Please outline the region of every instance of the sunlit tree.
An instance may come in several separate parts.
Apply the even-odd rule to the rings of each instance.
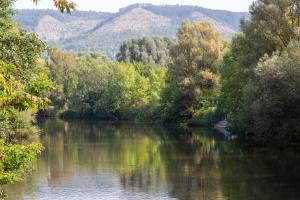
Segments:
[[[176,103],[178,107],[180,115],[190,118],[197,109],[201,108],[201,104],[204,97],[204,93],[208,90],[212,90],[218,86],[219,77],[216,73],[216,64],[221,54],[223,44],[219,35],[209,23],[191,23],[185,20],[178,32],[177,36],[178,40],[178,44],[171,49],[171,63],[169,67],[169,74],[174,88],[177,92]]]

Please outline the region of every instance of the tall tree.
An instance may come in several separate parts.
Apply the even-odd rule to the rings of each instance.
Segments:
[[[236,56],[238,61],[242,67],[254,67],[260,58],[266,54],[270,54],[277,50],[283,50],[293,38],[299,38],[300,30],[300,0],[256,0],[250,8],[251,20],[241,20],[241,27],[242,33],[234,38],[232,44],[232,49]]]
[[[201,102],[206,91],[216,88],[218,85],[218,78],[216,64],[221,54],[223,44],[219,35],[209,23],[191,23],[187,21],[184,21],[179,29],[177,34],[178,44],[171,49],[171,63],[169,67],[169,73],[174,89],[177,92],[175,101],[178,107],[179,115],[186,118],[190,118],[197,109],[201,108]]]
[[[299,40],[300,16],[300,0],[256,0],[250,8],[251,20],[242,20],[241,27],[242,33],[234,37],[231,44],[231,48],[224,58],[223,67],[221,71],[222,77],[222,88],[220,104],[224,111],[228,114],[231,131],[241,135],[258,143],[268,143],[281,140],[291,141],[291,138],[298,138],[296,129],[297,114],[298,110],[296,109],[298,100],[297,91],[299,68],[296,55],[299,53],[299,46],[298,42],[293,42]],[[292,50],[287,53],[288,49]]]

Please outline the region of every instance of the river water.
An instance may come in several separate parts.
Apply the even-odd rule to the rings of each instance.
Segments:
[[[276,151],[248,151],[242,150],[232,143],[224,141],[222,134],[208,129],[196,129],[185,131],[172,128],[165,128],[158,126],[126,124],[115,124],[95,122],[83,122],[79,121],[67,122],[56,120],[48,120],[40,124],[42,130],[41,141],[45,145],[45,150],[35,164],[35,171],[26,178],[24,182],[5,187],[10,200],[34,199],[43,200],[113,200],[121,199],[136,200],[167,200],[171,199],[188,200],[300,200],[300,157],[296,152]]]

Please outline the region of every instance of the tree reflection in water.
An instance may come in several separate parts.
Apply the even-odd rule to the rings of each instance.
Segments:
[[[173,198],[182,200],[249,199],[281,199],[277,197],[292,197],[286,199],[296,199],[300,193],[291,186],[297,182],[286,180],[288,176],[283,170],[292,169],[291,176],[299,171],[299,162],[278,162],[274,153],[273,158],[264,154],[258,158],[259,153],[253,152],[244,152],[224,142],[209,130],[198,129],[184,130],[154,126],[126,124],[113,124],[89,122],[66,122],[54,120],[48,120],[40,125],[45,130],[41,137],[46,149],[37,163],[37,170],[22,183],[5,188],[11,199],[23,199],[30,196],[37,199],[44,195],[53,193],[64,187],[63,195],[67,198],[69,193],[81,195],[88,195],[95,196],[100,195],[104,191],[117,191],[127,199],[169,199]],[[279,190],[280,183],[284,186],[284,190]],[[107,183],[108,187],[103,189],[103,185]],[[83,193],[81,189],[85,189],[87,193]],[[288,158],[293,161],[295,156]],[[116,199],[116,196],[111,196],[111,199]],[[281,177],[275,176],[280,173]]]

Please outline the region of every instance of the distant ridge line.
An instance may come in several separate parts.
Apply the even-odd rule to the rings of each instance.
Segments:
[[[14,19],[22,25],[27,31],[35,32],[50,45],[53,45],[65,51],[74,52],[82,52],[86,51],[97,52],[105,52],[109,57],[113,59],[123,41],[129,39],[140,38],[145,36],[154,37],[165,37],[174,38],[179,27],[182,21],[186,19],[193,21],[208,21],[214,24],[224,39],[230,39],[234,33],[238,32],[241,18],[249,18],[250,14],[246,12],[237,12],[204,8],[199,6],[183,5],[155,5],[147,3],[139,3],[130,5],[120,9],[116,13],[96,11],[76,11],[70,15],[68,14],[62,14],[55,10],[49,9],[18,9]],[[47,14],[54,19],[48,19],[47,24],[39,23]],[[137,8],[141,8],[145,11],[130,12]],[[60,27],[55,27],[58,20],[60,23]]]

